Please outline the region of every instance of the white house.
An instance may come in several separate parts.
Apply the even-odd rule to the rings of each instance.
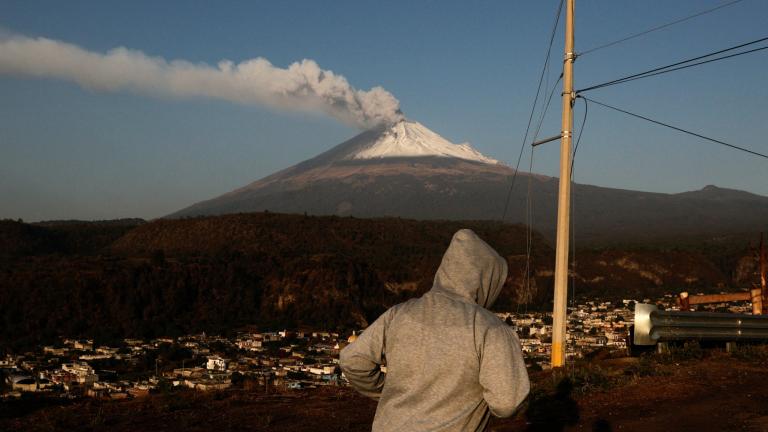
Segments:
[[[100,379],[92,367],[86,363],[82,362],[77,362],[73,363],[66,363],[62,365],[61,369],[66,372],[74,376],[77,382],[84,385],[90,385],[98,381]]]
[[[229,360],[223,358],[219,356],[209,356],[206,366],[207,369],[213,371],[226,371]]]

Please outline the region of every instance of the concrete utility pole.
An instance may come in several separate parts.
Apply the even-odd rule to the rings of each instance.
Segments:
[[[569,245],[571,166],[571,153],[573,122],[572,106],[575,100],[575,95],[573,91],[573,66],[576,56],[574,50],[574,0],[566,0],[565,39],[563,73],[562,120],[558,206],[556,256],[554,280],[555,283],[551,356],[552,367],[563,367],[565,362],[567,295]]]

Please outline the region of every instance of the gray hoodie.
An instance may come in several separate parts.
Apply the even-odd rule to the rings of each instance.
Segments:
[[[507,274],[507,262],[472,231],[464,228],[455,234],[437,272],[432,289],[423,296],[392,307],[383,314],[352,343],[341,351],[340,359],[341,369],[352,385],[362,394],[379,400],[372,431],[484,431],[492,413],[500,418],[512,415],[529,393],[529,382],[518,339],[514,331],[488,310],[499,294]],[[381,372],[382,364],[386,364],[387,374]]]

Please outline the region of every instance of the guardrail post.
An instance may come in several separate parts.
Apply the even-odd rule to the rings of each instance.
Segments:
[[[753,288],[750,293],[751,293],[752,303],[752,315],[761,315],[763,311],[763,293],[761,288]]]
[[[660,354],[669,354],[670,352],[670,348],[668,343],[666,342],[658,342],[657,345],[657,353]]]
[[[678,300],[681,312],[682,311],[688,311],[690,308],[690,304],[689,293],[687,292],[682,292],[679,294],[679,298]]]

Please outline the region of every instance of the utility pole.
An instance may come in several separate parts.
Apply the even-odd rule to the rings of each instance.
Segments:
[[[566,319],[569,247],[571,170],[571,154],[573,123],[573,116],[572,109],[575,98],[573,90],[573,66],[576,56],[574,50],[574,0],[566,0],[565,40],[563,72],[562,117],[558,206],[556,256],[554,280],[555,284],[553,318],[553,330],[551,352],[551,361],[552,367],[561,367],[565,365]]]

